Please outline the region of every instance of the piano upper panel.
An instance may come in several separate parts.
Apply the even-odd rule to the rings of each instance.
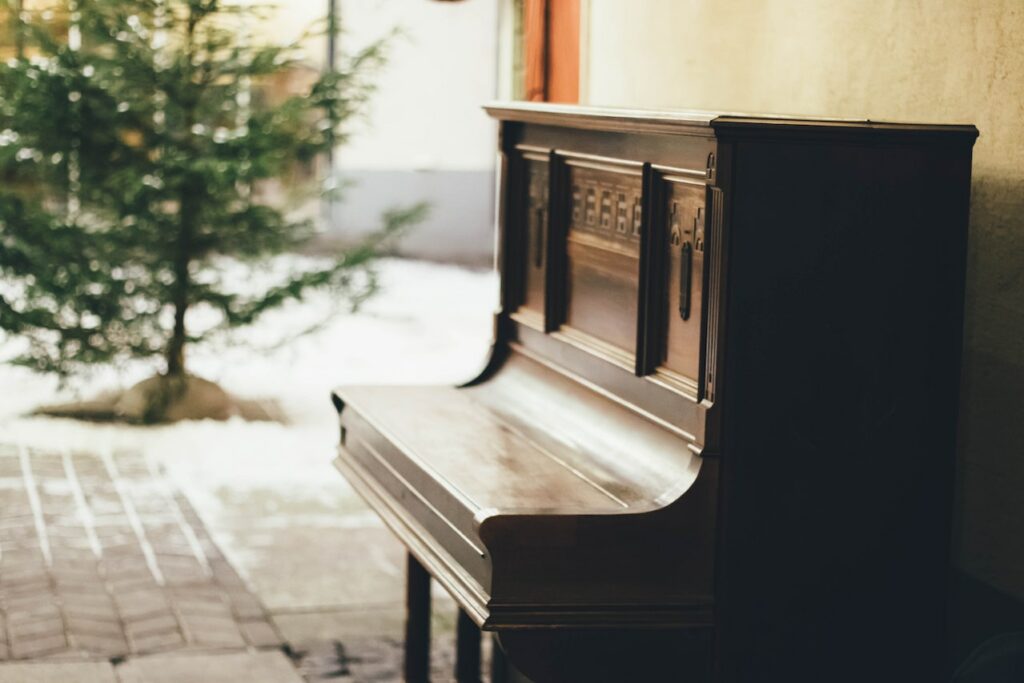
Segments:
[[[566,332],[575,334],[580,344],[604,347],[609,356],[618,357],[629,370],[633,368],[637,352],[636,322],[639,318],[640,265],[642,220],[634,221],[637,206],[642,207],[642,173],[640,163],[615,163],[585,159],[562,153],[568,189],[571,194],[571,208],[565,238],[565,312],[563,325]]]
[[[648,133],[630,133],[506,120],[502,141],[508,177],[504,179],[503,250],[504,310],[512,324],[510,338],[515,348],[592,383],[645,414],[654,414],[687,438],[699,452],[706,444],[704,391],[708,369],[707,329],[718,326],[717,309],[704,303],[712,293],[706,281],[706,262],[715,258],[711,226],[714,219],[706,198],[714,188],[716,143],[706,125],[676,126],[671,134],[660,128]]]

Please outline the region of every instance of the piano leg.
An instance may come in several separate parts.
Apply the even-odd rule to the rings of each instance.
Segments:
[[[457,619],[456,650],[455,677],[457,683],[480,683],[481,662],[481,635],[480,630],[472,620],[463,610],[459,609]]]
[[[430,575],[410,552],[407,557],[407,613],[405,633],[404,677],[405,683],[429,683],[430,648],[430,618],[431,614]]]
[[[496,635],[491,634],[491,683],[510,683],[507,660]]]

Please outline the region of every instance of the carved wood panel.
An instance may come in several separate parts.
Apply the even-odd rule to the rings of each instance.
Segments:
[[[667,253],[662,315],[665,322],[662,351],[662,368],[670,377],[696,383],[699,378],[701,343],[702,307],[706,243],[705,184],[676,176],[665,176],[664,180],[664,200],[663,215],[666,222],[663,247]]]
[[[550,164],[544,155],[528,153],[523,156],[526,195],[525,212],[521,225],[520,243],[523,256],[520,265],[522,280],[522,301],[520,307],[536,324],[541,324],[545,309],[545,285],[548,256],[546,252],[549,223],[548,217],[550,202]]]
[[[572,330],[584,333],[629,355],[635,355],[639,288],[639,263],[642,220],[642,186],[640,170],[632,166],[584,162],[571,159],[566,163],[571,204],[567,241],[566,288],[567,292],[565,322]]]

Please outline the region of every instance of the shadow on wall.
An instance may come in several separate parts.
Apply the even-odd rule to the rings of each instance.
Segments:
[[[967,291],[967,314],[960,424],[960,441],[956,497],[955,555],[960,570],[952,600],[954,632],[954,662],[963,661],[973,649],[1000,633],[1024,630],[1024,542],[1024,519],[1020,486],[1024,479],[1024,367],[1017,361],[1024,358],[1024,339],[1014,331],[1014,320],[1006,314],[1008,309],[1024,310],[1024,180],[976,173],[973,184]]]
[[[1020,485],[1024,480],[1024,364],[1024,342],[1007,313],[1024,308],[1020,295],[1024,288],[1024,180],[979,176],[974,178],[967,291],[967,317],[960,425],[961,455],[957,484],[957,554],[962,570],[1024,598],[1024,544],[1006,541],[1024,538],[1024,523]]]

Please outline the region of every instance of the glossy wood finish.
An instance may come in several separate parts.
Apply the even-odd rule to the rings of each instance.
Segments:
[[[722,446],[724,511],[720,533],[721,671],[725,680],[943,680],[949,564],[949,539],[957,420],[972,134],[955,143],[942,136],[825,144],[819,137],[795,146],[785,139],[748,142],[725,135],[734,157],[728,304],[727,371],[720,394],[725,423]],[[765,218],[774,216],[783,232],[764,231]]]
[[[883,663],[907,680],[933,680],[940,664],[961,335],[966,228],[973,127],[791,119],[701,113],[629,112],[526,104],[489,107],[502,122],[499,256],[503,287],[492,360],[478,379],[464,387],[344,387],[336,393],[343,435],[337,466],[477,625],[496,632],[509,661],[536,681],[767,681],[874,680]]]
[[[612,401],[518,353],[488,382],[472,388],[420,387],[352,387],[345,390],[341,418],[346,450],[338,464],[376,504],[401,517],[402,532],[417,537],[435,577],[461,598],[462,607],[484,628],[520,628],[542,623],[569,625],[586,623],[598,615],[610,624],[688,625],[709,623],[713,539],[704,526],[690,528],[686,545],[653,543],[653,534],[669,531],[678,515],[714,520],[715,462],[705,463],[681,447],[678,437]],[[586,534],[602,542],[570,557],[549,536]],[[579,581],[580,561],[590,564],[590,581]],[[608,590],[629,577],[631,585]]]
[[[572,201],[565,246],[556,243],[556,248],[564,249],[566,257],[565,280],[561,285],[565,292],[564,329],[578,333],[582,344],[609,345],[608,353],[621,356],[630,368],[634,364],[637,351],[635,322],[638,318],[640,275],[640,243],[642,218],[638,216],[642,192],[640,164],[618,164],[570,157],[564,161]],[[609,309],[616,311],[610,316]]]

